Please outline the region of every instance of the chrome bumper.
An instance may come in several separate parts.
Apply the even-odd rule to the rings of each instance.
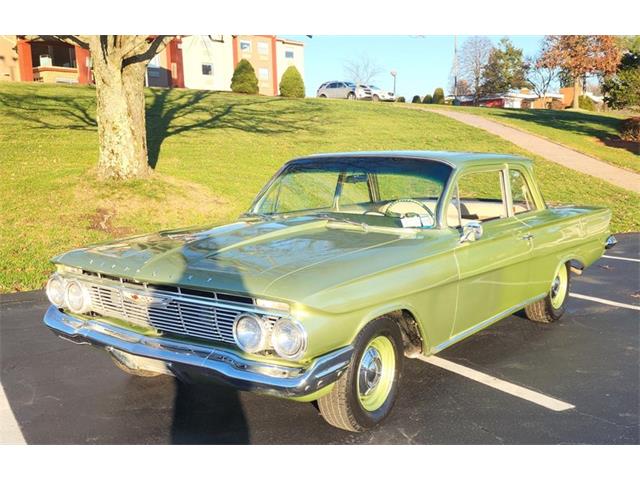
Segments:
[[[61,311],[54,306],[50,306],[45,315],[44,322],[54,333],[63,338],[79,344],[88,344],[104,348],[110,351],[114,350],[164,362],[168,370],[179,378],[186,379],[204,376],[238,389],[285,397],[298,397],[308,395],[336,381],[348,366],[351,360],[353,347],[347,346],[317,358],[306,367],[290,367],[248,360],[227,350],[158,337],[150,337],[96,320],[87,320],[69,315]]]
[[[610,249],[614,247],[618,243],[617,240],[614,235],[611,235],[606,239],[605,244],[605,249]]]

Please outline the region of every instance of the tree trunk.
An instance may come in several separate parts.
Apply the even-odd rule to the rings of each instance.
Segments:
[[[100,45],[91,45],[97,100],[97,118],[99,142],[98,176],[103,179],[129,179],[147,177],[150,172],[147,155],[145,123],[144,85],[144,70],[146,63],[133,64],[122,69],[122,59],[117,56],[111,56],[102,50]]]
[[[580,77],[578,76],[574,78],[574,95],[572,104],[572,108],[574,109],[578,109],[579,107],[579,98],[581,93],[580,82]]]

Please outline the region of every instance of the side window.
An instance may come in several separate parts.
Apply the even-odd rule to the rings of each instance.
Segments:
[[[467,174],[461,177],[458,182],[457,194],[452,200],[447,211],[447,219],[449,226],[460,226],[460,220],[463,226],[471,220],[483,222],[507,217],[506,201],[502,185],[502,176],[501,171],[489,171],[487,172],[475,172]]]
[[[509,170],[509,174],[513,207],[513,214],[516,215],[534,210],[536,209],[535,203],[532,196],[524,175],[519,170]]]

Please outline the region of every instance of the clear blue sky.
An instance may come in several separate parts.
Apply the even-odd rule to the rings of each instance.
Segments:
[[[391,91],[393,87],[393,80],[389,72],[394,69],[398,72],[397,81],[397,94],[404,96],[409,100],[414,94],[422,95],[433,92],[436,87],[442,87],[447,91],[453,56],[454,36],[315,36],[311,37],[282,35],[283,37],[299,40],[305,42],[305,65],[304,78],[307,96],[314,96],[319,85],[325,81],[345,79],[344,62],[366,55],[380,66],[384,72],[374,81],[377,86]],[[531,55],[538,51],[543,36],[509,36],[513,43],[524,50],[524,55]],[[458,48],[462,45],[467,36],[458,36]],[[495,44],[502,36],[488,36]]]

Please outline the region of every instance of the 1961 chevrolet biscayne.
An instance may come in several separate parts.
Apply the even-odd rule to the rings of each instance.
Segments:
[[[609,233],[610,210],[596,207],[547,208],[535,181],[531,161],[520,157],[492,154],[403,151],[324,154],[288,161],[259,194],[250,209],[236,223],[197,229],[168,231],[77,249],[53,258],[57,270],[46,285],[51,305],[43,321],[60,337],[104,348],[123,371],[140,376],[171,374],[183,381],[208,378],[242,389],[304,401],[317,400],[321,414],[332,426],[362,432],[386,418],[397,397],[404,357],[434,354],[522,308],[533,322],[556,322],[563,314],[572,276],[596,261],[615,240]]]

